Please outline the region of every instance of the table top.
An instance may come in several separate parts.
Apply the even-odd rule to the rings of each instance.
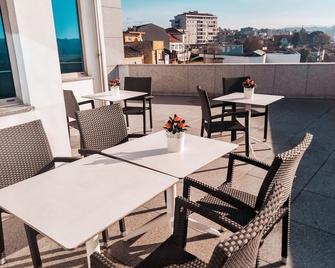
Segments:
[[[178,182],[176,178],[128,163],[98,155],[93,155],[63,166],[0,190],[0,206],[6,211],[19,218],[27,224],[54,241],[65,249],[73,249],[81,245],[133,211],[160,193]]]
[[[130,141],[102,151],[107,154],[115,156],[121,159],[147,167],[179,178],[183,178],[191,174],[200,168],[220,157],[232,151],[238,147],[238,145],[221,141],[185,134],[185,148],[183,152],[172,153],[167,151],[167,140],[165,130],[136,139]]]
[[[135,91],[121,90],[120,89],[120,94],[118,95],[111,91],[106,92],[98,93],[93,94],[84,96],[81,98],[86,98],[90,99],[103,101],[116,102],[125,100],[133,98],[147,95],[149,93]]]
[[[231,93],[214,99],[212,100],[219,101],[230,102],[234,103],[247,104],[262,106],[266,106],[272,103],[284,98],[284,96],[273,95],[259,94],[254,94],[254,96],[252,99],[248,99],[244,98],[244,93]]]

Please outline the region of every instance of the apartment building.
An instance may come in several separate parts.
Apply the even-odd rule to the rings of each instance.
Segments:
[[[188,12],[181,14],[175,16],[173,20],[171,20],[171,26],[180,30],[184,30],[185,34],[185,42],[188,44],[201,44],[210,43],[215,41],[218,33],[218,19],[215,15],[207,13],[200,13],[197,11],[191,11],[193,12]]]

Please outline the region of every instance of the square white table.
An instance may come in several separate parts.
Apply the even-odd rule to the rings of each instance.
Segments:
[[[92,252],[100,250],[99,245],[98,234],[162,192],[166,190],[171,194],[174,185],[178,182],[176,178],[128,163],[98,155],[93,155],[63,166],[0,190],[0,205],[2,209],[15,216],[40,233],[48,237],[65,249],[75,249],[86,242],[88,262]]]
[[[273,95],[259,94],[254,94],[253,98],[252,99],[248,99],[244,97],[244,93],[232,93],[219,97],[213,99],[214,101],[231,102],[229,103],[244,104],[245,106],[245,110],[250,112],[249,113],[249,134],[250,136],[251,123],[251,111],[252,105],[264,107],[269,105],[284,98],[284,96]],[[271,147],[258,139],[255,138],[251,136],[249,138],[257,142],[264,143],[267,147],[271,148]],[[252,146],[250,143],[250,149],[253,157],[256,157]],[[236,142],[240,142],[241,138],[236,141]]]
[[[118,102],[130,99],[137,97],[144,96],[148,94],[149,93],[135,91],[121,90],[120,89],[120,94],[118,94],[118,95],[111,91],[99,93],[92,94],[90,95],[82,96],[82,98],[86,98],[95,100],[113,102]]]
[[[187,134],[185,136],[185,148],[183,152],[170,153],[167,149],[167,142],[165,130],[142,137],[110,148],[103,151],[104,153],[125,161],[167,174],[177,178],[182,179],[196,171],[207,164],[226,154],[235,150],[238,146],[234,144]],[[217,235],[220,235],[216,230],[203,225],[191,219],[191,224],[198,229]],[[168,195],[167,201],[168,207],[174,209],[176,193],[176,185],[174,185],[173,196]],[[155,223],[153,220],[150,224],[134,233],[126,239],[134,237],[142,233],[151,228]],[[173,220],[174,210],[170,211],[168,208],[168,217]],[[172,222],[169,223],[170,230],[172,231]]]

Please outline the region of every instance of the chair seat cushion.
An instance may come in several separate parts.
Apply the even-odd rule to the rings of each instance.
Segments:
[[[211,126],[211,130],[212,134],[214,132],[233,131],[231,130],[244,131],[245,129],[245,128],[241,123],[236,120],[232,121],[212,121]],[[208,123],[205,123],[205,128],[208,129]]]
[[[191,268],[203,268],[207,267],[207,264],[175,244],[173,237],[172,236],[161,244],[153,253],[149,255],[146,259],[136,266],[136,268],[147,268],[151,267],[160,268],[167,267],[174,268],[172,267]]]
[[[217,212],[223,217],[227,218],[231,220],[236,223],[236,229],[239,229],[249,223],[252,218],[256,215],[256,211],[254,209],[256,202],[257,197],[251,194],[232,188],[230,183],[225,183],[218,187],[218,190],[224,195],[225,199],[220,199],[210,195],[208,195],[198,201],[199,204]]]
[[[143,113],[143,107],[137,106],[139,107],[135,106],[128,106],[123,108],[123,113],[128,115],[132,115],[141,114]],[[148,106],[147,108],[146,106],[145,110],[149,110]]]

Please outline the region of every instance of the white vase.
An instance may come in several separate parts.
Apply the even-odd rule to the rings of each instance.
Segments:
[[[168,152],[180,152],[184,150],[185,136],[185,132],[181,132],[173,134],[172,132],[166,131],[167,138],[167,142]]]
[[[111,86],[110,89],[113,95],[119,96],[120,94],[120,86]]]
[[[254,88],[246,88],[245,86],[244,91],[244,97],[247,99],[252,99],[254,96]]]

